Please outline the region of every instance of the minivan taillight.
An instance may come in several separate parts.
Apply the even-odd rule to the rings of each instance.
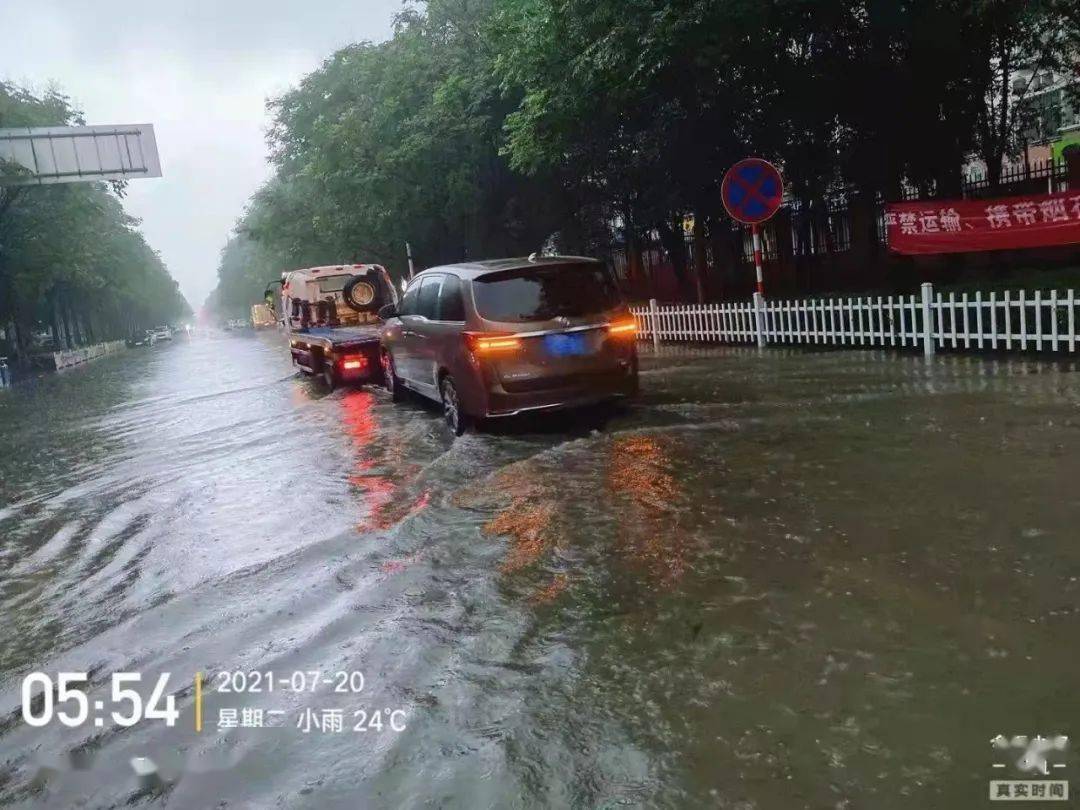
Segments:
[[[521,348],[521,340],[513,335],[506,333],[463,332],[463,336],[469,351],[475,356],[488,355],[502,353],[511,353]]]

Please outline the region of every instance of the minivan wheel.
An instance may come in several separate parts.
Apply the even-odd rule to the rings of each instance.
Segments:
[[[451,377],[447,375],[442,380],[440,388],[445,421],[456,437],[462,435],[465,431],[468,420],[466,416],[461,410],[458,394],[456,387]]]
[[[380,361],[383,372],[383,378],[384,386],[390,395],[393,402],[401,402],[404,397],[404,390],[399,377],[397,376],[392,357],[388,351],[384,350],[380,353]]]

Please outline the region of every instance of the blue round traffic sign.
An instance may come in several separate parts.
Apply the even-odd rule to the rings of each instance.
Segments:
[[[723,205],[731,217],[745,224],[757,224],[768,220],[780,207],[783,194],[783,183],[779,171],[769,162],[759,158],[747,158],[738,162],[727,171],[723,179],[721,189]]]

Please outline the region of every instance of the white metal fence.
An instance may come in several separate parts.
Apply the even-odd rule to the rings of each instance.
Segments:
[[[126,349],[125,341],[120,340],[96,344],[81,348],[52,353],[56,369],[59,370],[84,363],[102,356]]]
[[[771,344],[798,344],[879,347],[921,347],[926,355],[933,355],[936,349],[978,349],[1004,351],[1077,352],[1077,309],[1080,299],[1073,291],[963,293],[935,294],[931,284],[922,284],[921,295],[795,300],[768,300],[756,294],[751,302],[686,305],[657,305],[654,299],[647,307],[632,307],[640,339],[650,339],[657,345],[662,341],[679,341]]]

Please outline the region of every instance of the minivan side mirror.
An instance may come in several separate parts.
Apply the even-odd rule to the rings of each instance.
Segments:
[[[386,304],[379,309],[377,313],[380,320],[386,321],[397,316],[398,314],[397,310],[394,304]]]

